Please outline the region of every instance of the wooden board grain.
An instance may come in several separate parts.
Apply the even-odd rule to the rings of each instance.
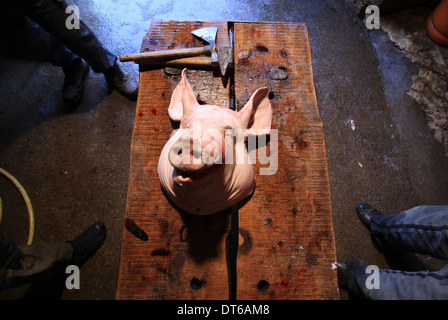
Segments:
[[[259,87],[268,86],[273,112],[272,128],[277,131],[278,140],[271,134],[269,146],[259,148],[253,156],[270,155],[270,161],[264,165],[257,162],[254,169],[257,175],[256,189],[251,199],[239,212],[240,245],[238,255],[237,299],[338,299],[336,271],[332,270],[332,263],[336,261],[325,144],[322,122],[318,110],[313,80],[310,51],[306,26],[299,23],[269,23],[263,24],[235,23],[235,92],[237,109],[242,108],[252,93]],[[260,168],[266,170],[270,167],[269,174],[260,174]]]
[[[167,114],[167,109],[172,92],[181,76],[169,76],[161,70],[142,66],[140,71],[140,88],[131,147],[131,163],[117,293],[117,299],[227,299],[231,296],[227,265],[226,238],[231,230],[239,235],[236,279],[236,299],[338,299],[336,274],[330,264],[335,261],[335,253],[324,136],[315,95],[306,25],[294,23],[267,23],[235,22],[235,92],[237,108],[241,108],[257,88],[268,85],[273,109],[273,128],[278,130],[278,151],[273,148],[272,138],[267,147],[260,146],[254,153],[275,152],[278,160],[274,175],[259,175],[260,170],[270,164],[256,164],[257,185],[254,194],[239,211],[236,227],[229,210],[206,217],[194,216],[175,209],[162,193],[157,174],[157,164],[160,153],[173,129]],[[154,20],[143,40],[141,51],[201,46],[190,34],[192,30],[206,26],[219,26],[218,44],[230,45],[227,33],[228,21],[172,21]],[[201,102],[229,106],[229,89],[213,71],[189,70],[188,79]],[[269,76],[272,67],[288,73],[287,80],[274,80]]]

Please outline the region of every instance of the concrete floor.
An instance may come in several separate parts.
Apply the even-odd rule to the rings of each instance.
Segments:
[[[382,30],[366,31],[360,18],[352,14],[342,1],[284,1],[262,0],[206,2],[196,0],[182,1],[169,0],[155,1],[86,0],[73,2],[80,8],[81,18],[91,27],[105,46],[118,55],[138,51],[151,19],[196,20],[212,20],[289,21],[306,23],[309,31],[316,91],[325,132],[331,188],[334,226],[338,259],[347,260],[358,258],[377,266],[407,269],[420,268],[437,268],[442,262],[426,257],[411,255],[396,256],[392,259],[376,248],[368,232],[357,219],[355,209],[357,202],[368,202],[389,214],[422,204],[448,204],[447,182],[448,164],[442,144],[435,140],[425,121],[425,117],[419,105],[407,95],[416,66],[394,47]],[[130,150],[136,103],[127,100],[107,86],[103,76],[90,71],[83,101],[74,113],[66,113],[61,100],[62,70],[47,63],[0,57],[0,167],[10,172],[24,185],[32,200],[36,221],[35,243],[63,241],[73,238],[97,220],[102,220],[108,228],[107,238],[102,248],[81,268],[81,290],[50,290],[49,286],[30,285],[0,292],[0,299],[15,299],[27,297],[74,299],[115,299],[123,222],[126,200]],[[20,195],[8,181],[0,177],[0,193],[4,207],[2,230],[7,238],[22,244],[26,242],[28,227],[26,208]],[[137,66],[129,63],[126,68],[138,76]],[[353,298],[341,290],[341,299]],[[351,127],[351,119],[355,124],[355,131]]]

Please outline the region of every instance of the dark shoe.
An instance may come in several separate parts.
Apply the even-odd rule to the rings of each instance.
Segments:
[[[78,106],[81,101],[84,91],[85,79],[88,73],[89,69],[89,65],[80,58],[79,57],[72,61],[69,66],[63,68],[65,75],[64,83],[62,90],[62,97],[65,105],[70,109],[74,109]]]
[[[72,264],[79,266],[86,262],[96,251],[100,248],[104,241],[106,236],[106,228],[104,224],[99,221],[89,227],[82,233],[74,239],[68,242],[73,248]]]
[[[383,214],[370,205],[365,203],[361,203],[356,206],[356,210],[358,217],[365,226],[370,230],[371,230],[371,217],[378,216],[382,215]]]
[[[125,97],[132,101],[136,101],[137,100],[139,85],[138,81],[130,74],[122,69],[116,61],[113,68],[107,73],[106,77],[110,84],[116,89]]]

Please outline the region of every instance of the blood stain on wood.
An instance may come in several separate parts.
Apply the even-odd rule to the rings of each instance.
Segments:
[[[168,220],[167,220],[163,218],[159,220],[159,225],[162,235],[165,236],[168,232],[169,224]]]
[[[296,136],[294,140],[297,145],[300,151],[301,150],[306,150],[304,149],[308,148],[309,144],[302,136]]]
[[[306,269],[304,268],[301,268],[296,274],[299,278],[305,271],[306,273]]]
[[[182,269],[186,259],[185,260],[185,256],[181,253],[177,253],[173,258],[171,261],[171,263],[170,274],[175,278],[177,278],[181,272]]]
[[[276,282],[275,285],[280,285],[281,287],[285,287],[289,286],[290,282],[291,281],[285,280],[280,281],[282,282]]]

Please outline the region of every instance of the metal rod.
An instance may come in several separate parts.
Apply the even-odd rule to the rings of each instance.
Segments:
[[[229,232],[226,238],[226,248],[227,264],[228,278],[229,296],[229,300],[236,300],[237,296],[237,260],[239,241],[239,226],[238,205],[234,205],[230,208],[231,214],[231,227]]]

